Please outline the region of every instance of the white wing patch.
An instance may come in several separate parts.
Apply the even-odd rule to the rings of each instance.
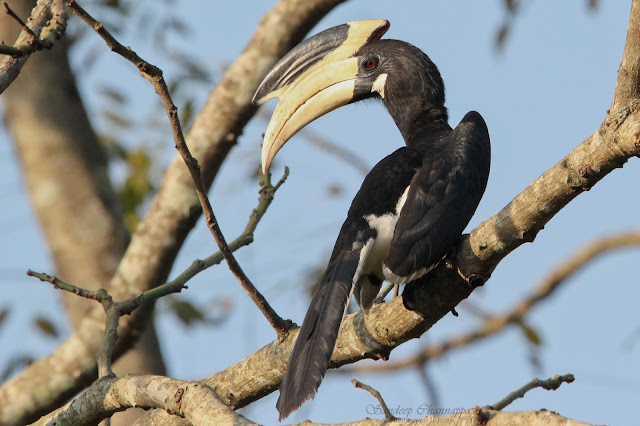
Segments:
[[[347,310],[355,289],[356,284],[361,276],[363,270],[366,263],[369,258],[369,255],[372,249],[374,240],[370,238],[364,245],[361,249],[357,267],[353,277],[351,289],[349,296],[346,301],[343,313],[343,319],[346,314]]]
[[[396,205],[395,213],[387,213],[381,216],[369,215],[363,217],[368,222],[369,226],[377,231],[377,236],[374,240],[363,269],[363,273],[372,274],[377,275],[381,280],[385,276],[382,268],[384,259],[387,257],[394,234],[397,221],[401,210],[406,200],[409,188],[408,186],[402,195],[399,199]]]

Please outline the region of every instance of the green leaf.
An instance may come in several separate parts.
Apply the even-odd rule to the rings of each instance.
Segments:
[[[125,92],[115,87],[106,85],[101,85],[98,89],[100,93],[111,101],[120,106],[121,106],[127,102],[127,96]]]
[[[5,307],[4,306],[1,310],[0,308],[0,326],[5,321],[8,316],[10,311],[9,308]]]
[[[529,342],[535,346],[541,346],[542,344],[542,340],[539,333],[534,329],[526,324],[522,323],[519,324],[528,342]]]
[[[173,312],[185,325],[190,326],[198,322],[205,322],[205,317],[201,310],[195,307],[191,302],[173,297],[170,301],[170,308]]]
[[[33,325],[41,332],[50,337],[56,338],[60,336],[54,324],[43,316],[39,316],[33,319]]]
[[[497,51],[503,49],[507,38],[508,37],[510,28],[509,23],[505,22],[498,29],[495,36],[494,43],[494,47]]]

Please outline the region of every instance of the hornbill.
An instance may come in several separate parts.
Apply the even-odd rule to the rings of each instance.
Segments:
[[[454,129],[449,126],[442,79],[436,66],[421,50],[406,42],[381,38],[390,26],[387,20],[355,21],[328,29],[305,40],[281,59],[263,80],[253,100],[259,104],[278,96],[279,101],[267,128],[262,148],[262,169],[267,172],[276,153],[298,130],[319,117],[341,106],[368,98],[381,99],[397,126],[406,144],[379,162],[366,177],[352,203],[323,276],[320,280],[302,325],[281,384],[277,407],[281,421],[314,395],[326,372],[337,338],[339,327],[352,294],[366,313],[371,306],[384,280],[397,284],[408,283],[426,274],[452,250],[475,211],[485,190],[490,168],[490,145],[487,127],[479,113],[470,111]]]

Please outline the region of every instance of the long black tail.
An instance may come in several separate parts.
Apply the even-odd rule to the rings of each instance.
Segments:
[[[331,261],[320,281],[302,325],[286,371],[280,386],[280,395],[276,405],[280,415],[280,422],[287,417],[307,400],[313,398],[325,374],[333,352],[341,322],[351,295],[354,280],[358,266],[360,250],[342,252]]]

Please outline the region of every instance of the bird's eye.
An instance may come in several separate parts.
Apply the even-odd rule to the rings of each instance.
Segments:
[[[366,59],[363,65],[365,69],[370,70],[372,70],[376,68],[378,64],[378,60],[375,58],[370,58]]]

